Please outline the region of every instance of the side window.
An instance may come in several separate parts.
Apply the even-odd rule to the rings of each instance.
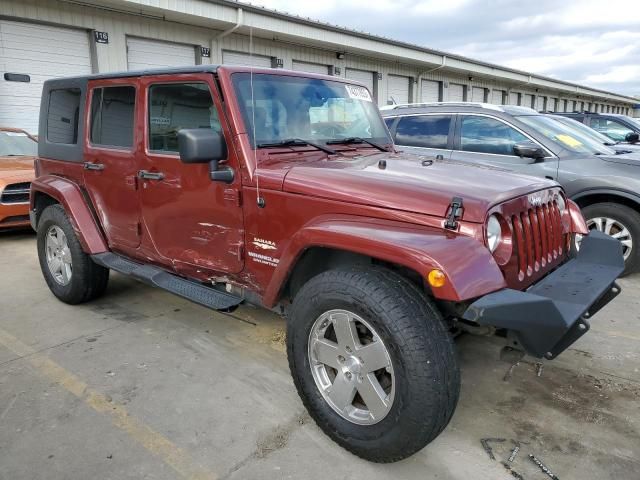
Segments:
[[[133,147],[133,132],[135,97],[136,92],[133,86],[119,86],[114,87],[97,88],[93,90],[91,105],[90,134],[90,142],[95,145],[122,147]]]
[[[530,141],[528,138],[513,128],[498,120],[489,117],[473,116],[464,116],[462,119],[461,132],[461,150],[464,151],[506,155],[514,155],[513,146],[517,143]]]
[[[177,133],[180,129],[210,128],[221,132],[221,126],[217,111],[213,103],[210,91],[206,84],[196,83],[186,83],[182,84],[161,84],[151,86],[149,92],[149,110],[148,114],[149,128],[149,149],[154,151],[167,152],[178,152]]]
[[[77,88],[51,90],[49,98],[49,105],[47,117],[47,140],[52,143],[69,144],[77,144],[78,128],[78,124],[80,113],[79,109],[81,96],[81,90]]]
[[[452,118],[451,116],[429,115],[423,115],[421,116],[412,116],[402,117],[399,121],[396,128],[396,140],[397,145],[432,148],[446,148],[448,139],[449,130]]]
[[[386,117],[383,119],[388,129],[391,129],[394,121],[395,121],[396,117]]]
[[[617,141],[625,141],[625,138],[628,133],[633,133],[633,130],[621,123],[617,121],[605,118],[591,118],[591,128],[592,128],[600,132]]]

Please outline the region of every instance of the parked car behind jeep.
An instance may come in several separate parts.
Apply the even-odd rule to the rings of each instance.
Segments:
[[[45,81],[41,106],[38,178],[32,184],[31,218],[38,232],[38,256],[45,281],[59,300],[76,305],[104,294],[111,269],[211,308],[228,311],[243,303],[253,303],[287,315],[287,353],[293,380],[307,410],[327,435],[355,454],[375,462],[395,462],[421,449],[443,430],[455,411],[461,380],[451,332],[464,330],[506,333],[510,344],[537,357],[554,358],[589,330],[589,318],[621,291],[614,281],[623,268],[620,242],[597,232],[589,233],[577,207],[554,181],[396,152],[368,89],[343,79],[279,70],[205,66],[153,71],[120,73]],[[579,254],[571,260],[567,249],[574,234],[585,234]]]
[[[474,164],[492,165],[517,172],[557,180],[564,188],[568,196],[579,204],[586,219],[589,229],[601,231],[622,242],[627,274],[640,270],[640,153],[622,154],[555,118],[525,107],[466,103],[439,103],[400,106],[383,109],[383,115],[397,144],[407,151],[439,155],[443,158]],[[578,248],[581,237],[577,235],[574,247]]]
[[[638,134],[634,133],[627,136],[633,141],[629,142],[625,142],[615,141],[605,135],[570,117],[553,114],[548,114],[570,127],[576,129],[581,133],[591,138],[595,141],[613,149],[618,154],[624,154],[631,153],[640,154],[640,143],[638,143]]]
[[[558,112],[557,115],[564,116],[578,121],[603,134],[617,142],[624,142],[637,143],[640,132],[640,120],[621,114],[595,113],[591,112]]]
[[[30,227],[29,214],[29,201],[30,183],[34,177],[34,161],[37,150],[37,140],[23,130],[12,128],[0,127],[0,230]]]

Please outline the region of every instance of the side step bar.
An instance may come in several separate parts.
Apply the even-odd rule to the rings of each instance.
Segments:
[[[243,299],[230,294],[181,277],[154,266],[146,264],[139,264],[111,252],[107,252],[90,256],[94,262],[102,266],[137,279],[149,285],[163,289],[200,305],[217,310],[224,310],[239,305]]]

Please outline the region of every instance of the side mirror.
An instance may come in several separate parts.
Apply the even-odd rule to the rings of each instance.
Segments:
[[[625,141],[629,143],[636,143],[640,140],[640,136],[639,134],[634,132],[629,132],[625,137]]]
[[[543,148],[539,146],[532,142],[521,142],[523,143],[518,143],[513,146],[513,150],[515,155],[525,158],[531,158],[537,161],[543,161],[545,156],[545,152]]]
[[[179,155],[182,162],[188,164],[209,163],[210,176],[212,180],[228,183],[232,182],[234,178],[234,171],[230,168],[219,169],[218,162],[227,159],[227,148],[225,140],[222,133],[208,128],[202,128],[200,129],[180,129],[177,134]]]

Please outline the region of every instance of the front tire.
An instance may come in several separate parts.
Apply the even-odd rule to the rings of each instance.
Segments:
[[[37,246],[40,266],[46,282],[53,294],[62,301],[69,304],[79,304],[98,297],[104,293],[108,284],[109,270],[93,262],[90,257],[83,250],[63,207],[58,204],[48,207],[43,211],[37,225]]]
[[[451,419],[459,396],[460,376],[453,342],[438,311],[424,293],[403,277],[383,268],[354,266],[325,272],[309,280],[296,295],[288,319],[287,344],[289,364],[297,390],[310,414],[325,433],[344,448],[369,461],[384,463],[398,461],[418,451],[438,436]]]
[[[621,276],[625,276],[631,273],[637,272],[640,268],[640,214],[636,211],[624,205],[606,202],[589,205],[581,210],[590,230],[597,230],[620,240],[622,244],[625,263],[625,268]]]

